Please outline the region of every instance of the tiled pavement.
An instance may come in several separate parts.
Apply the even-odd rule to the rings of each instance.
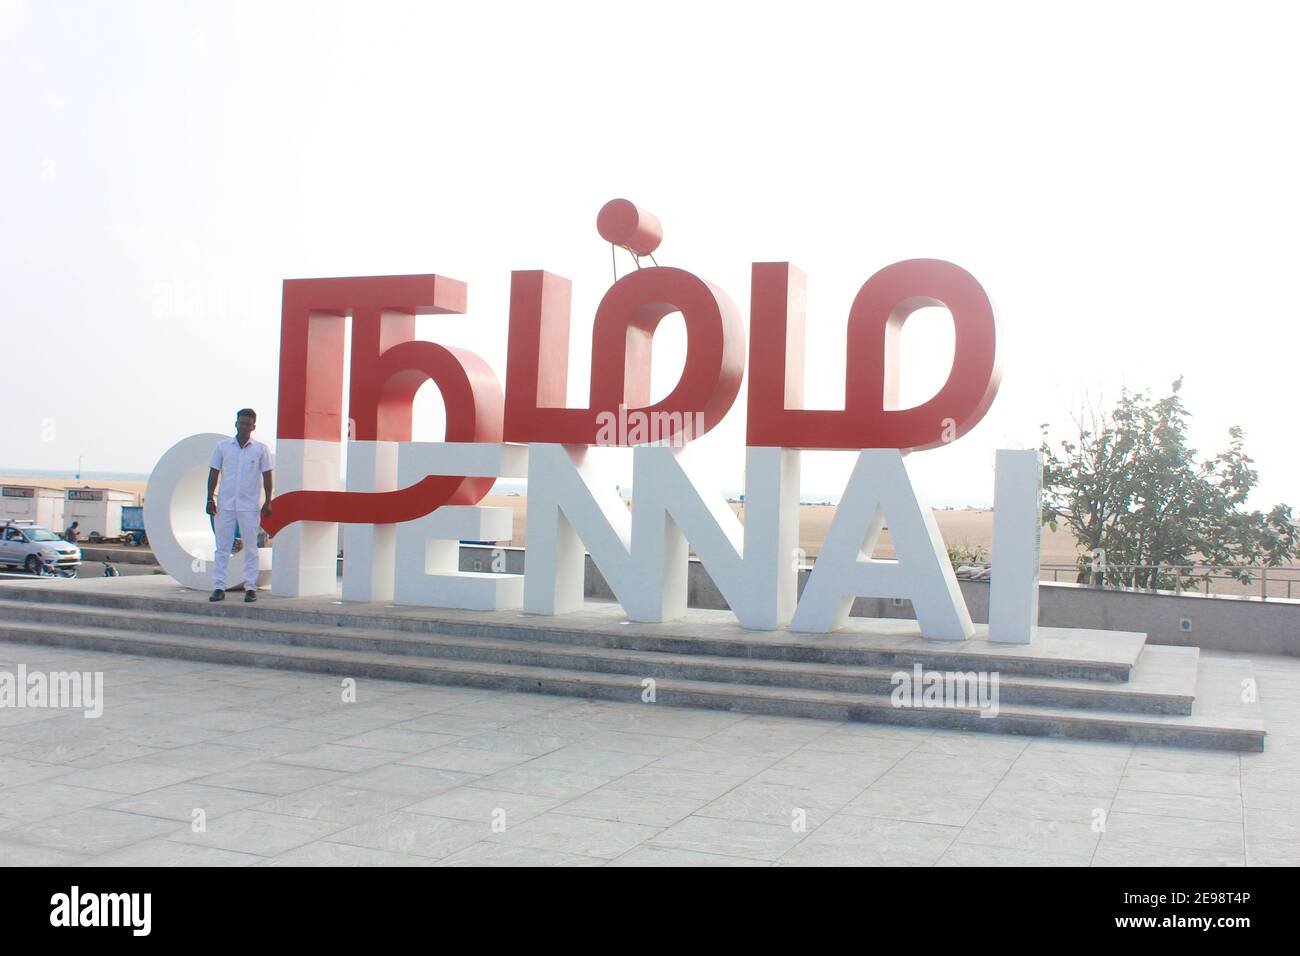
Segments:
[[[104,715],[86,720],[79,711],[0,709],[0,862],[9,865],[1026,865],[1300,865],[1300,659],[1253,657],[1269,737],[1263,755],[847,724],[365,680],[347,704],[338,677],[0,643],[0,670],[103,670]]]

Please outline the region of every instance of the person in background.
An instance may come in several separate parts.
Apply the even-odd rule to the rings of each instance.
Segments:
[[[79,522],[73,521],[71,525],[65,530],[64,539],[71,543],[76,543],[79,539]]]
[[[249,407],[237,411],[235,437],[221,441],[214,450],[211,460],[207,491],[206,512],[215,516],[216,547],[214,558],[214,589],[208,600],[221,601],[225,596],[224,588],[236,526],[244,543],[244,564],[245,602],[255,602],[259,569],[259,549],[254,545],[258,538],[260,516],[270,516],[273,481],[271,455],[266,445],[253,439],[250,435],[256,426],[256,412]],[[259,509],[259,496],[263,491],[266,496]]]

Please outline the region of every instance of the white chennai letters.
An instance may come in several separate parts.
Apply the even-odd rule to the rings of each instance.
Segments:
[[[486,610],[500,610],[520,607],[523,599],[523,575],[459,571],[459,541],[508,541],[512,536],[513,510],[505,507],[443,506],[423,517],[397,525],[395,549],[394,602],[400,604]],[[407,488],[429,475],[453,475],[469,477],[527,477],[527,453],[523,445],[472,443],[402,443],[398,457],[398,486]]]
[[[642,445],[633,450],[633,509],[597,466],[606,449],[569,450],[556,444],[350,442],[347,491],[377,492],[409,487],[427,475],[528,478],[525,575],[460,571],[460,541],[501,541],[512,537],[510,508],[447,506],[397,526],[347,525],[343,588],[344,600],[489,610],[516,608],[535,614],[562,614],[583,608],[587,552],[632,621],[667,622],[686,614],[689,547],[693,547],[705,569],[743,627],[825,633],[844,626],[855,597],[904,597],[912,602],[923,638],[950,641],[968,640],[975,632],[931,510],[916,498],[899,450],[862,450],[798,605],[799,451],[764,447],[747,448],[744,524],[689,464],[689,449]],[[1037,556],[1040,464],[1035,452],[998,452],[989,638],[1029,644],[1037,626]],[[184,585],[205,590],[211,584],[203,563],[213,552],[212,531],[202,506],[207,463],[216,435],[197,435],[178,443],[161,458],[152,475],[144,508],[147,532],[164,569]],[[337,523],[297,521],[276,534],[272,593],[290,597],[337,594]],[[276,452],[281,489],[340,490],[340,443],[280,439]],[[874,560],[870,555],[887,520],[898,560]],[[270,573],[270,549],[262,549],[262,577]]]
[[[992,559],[995,570],[990,583],[989,639],[996,642],[1030,644],[1036,634],[1038,622],[1038,582],[1040,573],[1041,497],[1042,465],[1040,452],[1034,450],[998,450],[996,460],[996,468]]]
[[[215,538],[212,519],[205,512],[207,482],[213,447],[229,437],[211,432],[182,439],[164,453],[151,472],[144,501],[144,517],[149,543],[159,563],[167,573],[184,586],[199,590],[210,590],[213,586],[211,563],[215,553]],[[271,575],[271,547],[259,548],[259,586],[264,586]],[[235,587],[243,581],[242,561],[229,566],[224,587]]]
[[[634,453],[632,540],[640,587],[633,594],[639,605],[636,609],[625,606],[632,620],[659,621],[683,617],[687,607],[688,547],[693,547],[716,587],[744,627],[769,631],[787,624],[794,611],[797,589],[799,451],[759,446],[747,449],[745,477],[745,522],[741,523],[720,491],[709,487],[698,470],[686,467],[687,456],[670,447],[637,447]]]
[[[975,631],[931,509],[917,499],[898,449],[870,449],[862,451],[843,495],[790,626],[793,631],[829,632],[844,626],[855,596],[910,598],[923,636],[933,640],[961,641],[971,638]],[[898,560],[889,561],[870,558],[886,520]]]

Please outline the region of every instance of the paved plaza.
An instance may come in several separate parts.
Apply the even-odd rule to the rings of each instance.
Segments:
[[[371,680],[359,680],[349,703],[340,677],[0,643],[0,670],[104,671],[104,714],[89,720],[78,710],[0,708],[0,862],[9,865],[1066,865],[1300,865],[1300,659],[1255,656],[1252,660],[1269,737],[1262,755],[839,723]]]

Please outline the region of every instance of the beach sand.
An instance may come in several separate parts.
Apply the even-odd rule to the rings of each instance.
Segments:
[[[101,479],[84,478],[80,480],[64,477],[60,477],[0,475],[0,485],[36,486],[61,490],[86,487],[115,489],[135,494],[138,501],[142,501],[147,485],[147,479]]]
[[[993,513],[988,509],[936,510],[935,516],[946,545],[963,549],[980,549],[987,560],[992,545]],[[800,508],[800,546],[810,557],[818,554],[836,509],[831,505],[803,504]],[[1046,565],[1073,564],[1079,552],[1072,535],[1066,530],[1053,531],[1045,526],[1041,536],[1041,562]],[[481,504],[511,508],[514,513],[512,546],[524,546],[527,497],[519,495],[500,496],[490,495]],[[883,533],[876,553],[877,557],[894,557],[894,552],[887,530]],[[740,515],[741,505],[732,502],[732,509]]]

